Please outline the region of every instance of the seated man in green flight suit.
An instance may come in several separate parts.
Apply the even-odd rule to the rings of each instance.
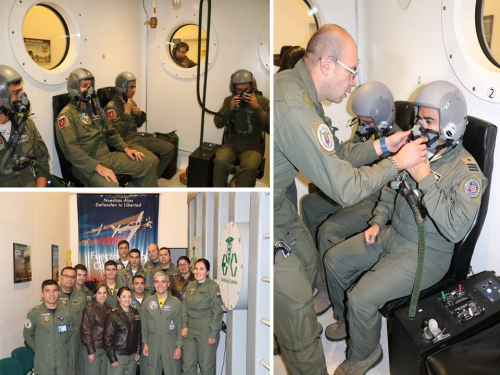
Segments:
[[[57,141],[65,157],[72,165],[72,172],[86,187],[116,187],[118,183],[117,174],[125,174],[133,176],[132,184],[136,187],[158,187],[157,173],[159,161],[157,157],[151,154],[147,155],[130,147],[116,131],[108,120],[106,115],[100,108],[95,93],[95,79],[91,72],[86,69],[78,68],[72,72],[68,78],[67,88],[71,100],[61,112],[56,121],[56,135]],[[118,152],[110,152],[108,145],[114,147]]]
[[[49,155],[48,150],[30,115],[30,103],[23,89],[23,78],[15,69],[5,65],[0,65],[0,187],[47,187],[47,179],[50,178]]]
[[[347,359],[336,369],[335,374],[361,375],[377,365],[382,359],[382,350],[380,345],[381,315],[378,310],[388,301],[411,294],[417,269],[418,241],[417,219],[407,201],[396,189],[400,186],[399,182],[383,188],[368,229],[330,249],[325,256],[324,261],[329,290],[338,321],[327,328],[331,335],[330,339],[342,340],[348,337]],[[461,142],[467,123],[467,109],[465,98],[459,88],[449,82],[435,81],[424,86],[415,99],[416,124],[412,131],[414,137],[424,134],[427,139],[428,160],[408,169],[400,177],[410,185],[412,191],[418,188],[421,206],[427,216],[423,224],[425,232],[425,253],[421,289],[428,288],[440,280],[449,268],[455,244],[464,237],[472,225],[480,205],[482,194],[487,185],[487,181],[473,157],[464,148]]]
[[[240,162],[236,172],[236,187],[255,187],[258,169],[262,162],[262,132],[270,133],[270,107],[268,99],[255,92],[257,88],[257,84],[253,75],[250,71],[242,69],[237,71],[231,76],[230,83],[231,96],[226,97],[218,113],[223,116],[215,116],[215,124],[217,128],[227,127],[228,136],[224,144],[216,152],[213,181],[215,187],[228,187],[227,178],[234,168],[233,163]]]
[[[150,134],[139,133],[137,130],[146,120],[146,113],[141,110],[133,99],[136,92],[136,78],[131,72],[122,72],[115,78],[115,95],[105,108],[107,116],[113,125],[124,140],[135,149],[151,157],[153,152],[159,159],[159,164],[156,177],[161,178],[164,171],[170,163],[175,153],[175,146],[163,139],[151,136]]]

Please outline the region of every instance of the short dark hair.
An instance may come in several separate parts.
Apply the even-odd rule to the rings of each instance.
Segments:
[[[201,258],[199,259],[195,262],[195,265],[200,262],[202,262],[205,266],[208,272],[210,269],[210,263],[207,259]]]
[[[140,257],[141,255],[141,253],[139,249],[132,249],[129,251],[129,255],[132,253],[138,253]]]
[[[159,251],[164,250],[168,250],[169,255],[171,255],[171,252],[169,248],[165,247],[161,247],[159,250]]]
[[[177,263],[178,265],[180,260],[184,260],[188,262],[190,265],[191,261],[189,258],[190,257],[184,256],[180,256],[177,261]]]
[[[137,278],[141,278],[145,281],[143,282],[146,282],[146,278],[142,275],[138,274],[134,276],[132,280],[132,283],[134,283],[136,279]]]
[[[63,275],[63,272],[66,270],[71,270],[75,272],[75,274],[77,273],[75,268],[71,267],[64,267],[61,271],[61,273],[59,274]]]
[[[117,267],[117,263],[113,260],[110,260],[106,261],[104,265],[104,269],[106,269],[107,266],[113,266]]]
[[[75,271],[76,270],[79,270],[84,271],[88,273],[87,267],[85,265],[81,264],[78,264],[74,266]]]
[[[8,85],[9,88],[10,85],[15,86],[16,86],[22,83],[23,81],[23,79],[22,79],[12,82],[11,81]]]
[[[43,293],[43,291],[45,286],[55,285],[57,286],[57,290],[59,290],[59,285],[55,280],[51,279],[48,279],[42,282],[42,286],[41,289]]]
[[[128,244],[126,245],[130,248],[129,242],[126,240],[122,240],[118,243],[117,247],[120,247],[120,245],[124,244]]]
[[[117,295],[119,298],[124,291],[130,291],[128,292],[132,293],[132,291],[129,287],[125,286],[121,287],[120,287],[117,293]]]

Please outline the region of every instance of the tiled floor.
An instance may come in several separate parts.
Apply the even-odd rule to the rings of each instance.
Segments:
[[[327,365],[328,374],[333,374],[338,365],[340,365],[345,359],[346,341],[338,342],[331,342],[326,339],[323,332],[322,337],[323,346]],[[388,346],[386,324],[385,318],[384,317],[382,322],[381,343],[384,355],[382,362],[373,369],[368,372],[369,375],[389,375],[390,373],[389,369]],[[274,375],[287,375],[280,356],[274,356]],[[332,315],[332,308],[317,319],[323,326],[325,330],[328,325],[334,322]]]

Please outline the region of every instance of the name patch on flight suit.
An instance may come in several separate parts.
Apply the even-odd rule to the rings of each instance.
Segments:
[[[114,109],[110,109],[107,111],[107,115],[109,119],[114,119],[116,114],[115,110]]]
[[[79,301],[77,300],[73,300],[72,303],[74,305],[78,305],[79,303]]]
[[[480,194],[481,188],[480,184],[478,180],[474,178],[470,178],[472,179],[469,179],[465,182],[464,187],[465,192],[469,194],[471,198],[475,198]]]
[[[313,132],[320,147],[320,148],[328,153],[334,152],[335,145],[332,133],[330,129],[326,124],[322,123],[313,123],[312,126]]]
[[[171,306],[169,305],[164,305],[162,308],[163,311],[169,311],[171,310]]]
[[[50,313],[41,313],[41,317],[43,322],[49,322],[51,319],[52,314]]]
[[[83,112],[81,113],[80,114],[80,119],[83,124],[88,125],[90,122],[90,118],[88,114],[84,112]]]

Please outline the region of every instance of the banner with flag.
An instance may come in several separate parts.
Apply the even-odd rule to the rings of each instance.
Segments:
[[[108,260],[115,260],[119,258],[117,245],[122,240],[128,240],[131,249],[138,248],[141,252],[141,261],[143,265],[147,260],[147,248],[150,243],[157,243],[158,233],[159,194],[129,194],[125,195],[115,194],[77,194],[79,253],[79,262],[88,268],[87,281],[99,281],[103,279],[104,264]]]

